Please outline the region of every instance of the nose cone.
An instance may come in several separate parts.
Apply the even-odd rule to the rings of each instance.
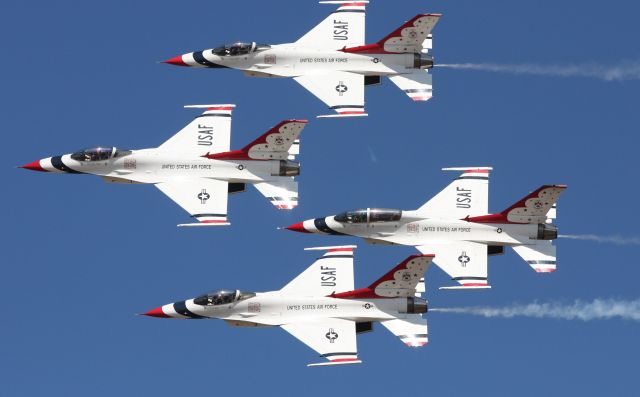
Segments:
[[[171,318],[163,312],[162,307],[158,307],[158,308],[153,309],[145,313],[142,313],[142,315],[153,317],[164,318]]]
[[[312,232],[304,228],[304,222],[299,222],[286,227],[287,230],[299,232],[304,233],[310,233]]]
[[[173,58],[163,61],[163,63],[170,64],[178,66],[189,66],[188,64],[183,61],[183,57],[184,56],[180,55]]]
[[[39,160],[20,166],[20,168],[36,171],[44,172],[48,172],[40,165],[40,160]]]

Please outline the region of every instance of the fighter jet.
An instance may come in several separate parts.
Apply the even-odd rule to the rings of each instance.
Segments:
[[[368,287],[354,290],[353,259],[353,246],[310,248],[306,249],[326,251],[313,264],[280,290],[258,293],[235,290],[222,290],[205,294],[195,298],[164,305],[142,314],[153,317],[183,319],[221,319],[233,327],[268,327],[279,326],[318,353],[328,361],[308,365],[316,366],[359,363],[356,334],[373,330],[373,322],[379,322],[409,347],[421,347],[428,343],[426,319],[422,315],[428,311],[428,302],[419,296],[424,290],[423,276],[434,255],[411,255]]]
[[[365,85],[380,84],[382,76],[386,76],[414,101],[428,101],[432,96],[432,78],[427,70],[433,67],[434,61],[428,53],[432,46],[432,30],[442,14],[418,14],[383,38],[375,43],[365,45],[365,7],[368,1],[320,1],[321,4],[338,4],[339,8],[294,43],[270,45],[253,42],[237,42],[206,50],[188,53],[163,61],[172,65],[206,68],[228,68],[237,69],[252,77],[291,77],[337,113],[318,117],[366,116],[364,96]]]
[[[557,227],[551,223],[556,217],[556,202],[566,185],[546,185],[542,186],[499,213],[488,214],[489,167],[459,167],[442,169],[446,171],[463,171],[461,175],[442,191],[416,210],[406,211],[395,209],[369,208],[344,212],[337,215],[307,220],[287,227],[291,231],[332,235],[346,235],[362,237],[368,243],[414,246],[423,254],[436,254],[435,264],[460,284],[441,289],[489,288],[487,264],[488,256],[504,253],[504,247],[512,247],[536,272],[547,273],[556,271],[556,246],[551,242],[558,237]]]
[[[191,105],[186,108],[206,108],[204,112],[172,137],[158,147],[139,150],[129,150],[113,147],[95,147],[68,154],[41,159],[21,167],[26,169],[58,173],[99,175],[105,182],[120,183],[153,184],[161,191],[189,213],[198,222],[177,225],[182,226],[217,226],[230,224],[227,220],[227,195],[244,191],[247,184],[252,184],[278,209],[289,210],[298,205],[298,187],[294,177],[300,173],[299,163],[293,161],[299,152],[299,136],[307,120],[284,120],[242,149],[230,151],[231,112],[236,105]]]

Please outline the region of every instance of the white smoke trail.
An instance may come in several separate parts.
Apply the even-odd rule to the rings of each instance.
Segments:
[[[604,65],[596,63],[590,63],[567,65],[548,65],[526,64],[512,64],[478,63],[440,64],[434,66],[448,68],[485,71],[503,73],[507,73],[520,75],[524,74],[546,76],[571,77],[582,77],[595,78],[608,81],[640,80],[640,60],[624,61],[617,65]]]
[[[640,299],[630,301],[610,299],[596,299],[591,302],[576,300],[573,304],[545,303],[516,304],[508,307],[476,307],[430,308],[429,312],[468,314],[492,318],[498,317],[503,318],[523,317],[542,318],[547,318],[588,321],[618,318],[627,320],[640,321]]]
[[[557,237],[562,238],[578,240],[592,241],[602,243],[612,243],[618,245],[640,245],[640,237],[625,237],[617,235],[609,236],[602,236],[590,234],[583,235],[560,235]]]

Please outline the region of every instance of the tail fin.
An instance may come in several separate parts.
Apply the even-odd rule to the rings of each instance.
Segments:
[[[353,290],[354,286],[353,255],[354,245],[342,246],[308,248],[305,250],[314,250],[325,251],[325,253],[303,272],[281,289],[281,292],[294,295],[307,296],[326,296],[337,292]]]
[[[211,159],[228,160],[287,160],[293,153],[297,154],[299,141],[298,139],[302,130],[308,122],[307,120],[293,120],[285,120],[281,122],[240,150],[229,151],[218,153],[208,154],[204,156]]]
[[[415,297],[418,286],[435,255],[422,255],[416,254],[408,257],[368,287],[331,295],[337,298],[363,299],[372,298],[385,298],[408,297]]]
[[[387,52],[394,53],[414,53],[427,52],[431,47],[431,33],[442,14],[418,14],[378,42],[378,46]]]
[[[555,217],[554,205],[563,191],[566,189],[567,185],[543,185],[500,213],[483,216],[472,217],[466,220],[473,222],[488,223],[509,223],[536,224],[545,223],[547,220],[547,216]]]
[[[546,240],[538,240],[532,245],[522,245],[513,247],[514,251],[519,255],[538,273],[548,273],[556,271],[556,246],[552,244],[552,241]]]
[[[439,193],[415,211],[418,215],[428,217],[452,217],[461,219],[468,216],[483,215],[488,214],[488,200],[489,178],[491,167],[457,167],[453,168],[444,168],[443,171],[463,171],[463,173],[444,189]]]
[[[338,9],[332,13],[297,41],[296,44],[308,45],[314,48],[330,49],[335,50],[346,47],[361,46],[365,44],[365,8],[369,1],[365,0],[349,0],[345,1],[320,1],[320,4],[339,4]]]

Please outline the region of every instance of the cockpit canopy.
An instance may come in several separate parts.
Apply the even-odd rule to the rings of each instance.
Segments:
[[[334,216],[334,220],[343,223],[364,223],[371,222],[369,223],[382,222],[391,222],[400,221],[403,211],[394,209],[370,208],[344,212]]]
[[[213,54],[220,56],[232,56],[245,55],[250,53],[267,49],[272,48],[268,45],[262,44],[258,44],[254,42],[249,43],[239,42],[235,42],[237,43],[228,44],[214,48],[212,51]]]
[[[219,290],[221,291],[212,292],[198,297],[194,299],[194,303],[198,305],[204,306],[221,305],[228,304],[236,302],[250,298],[257,294],[249,292],[245,292],[238,290]]]
[[[77,161],[87,162],[92,161],[101,161],[124,156],[131,153],[131,151],[118,149],[115,147],[95,147],[81,150],[71,154],[71,158]]]

